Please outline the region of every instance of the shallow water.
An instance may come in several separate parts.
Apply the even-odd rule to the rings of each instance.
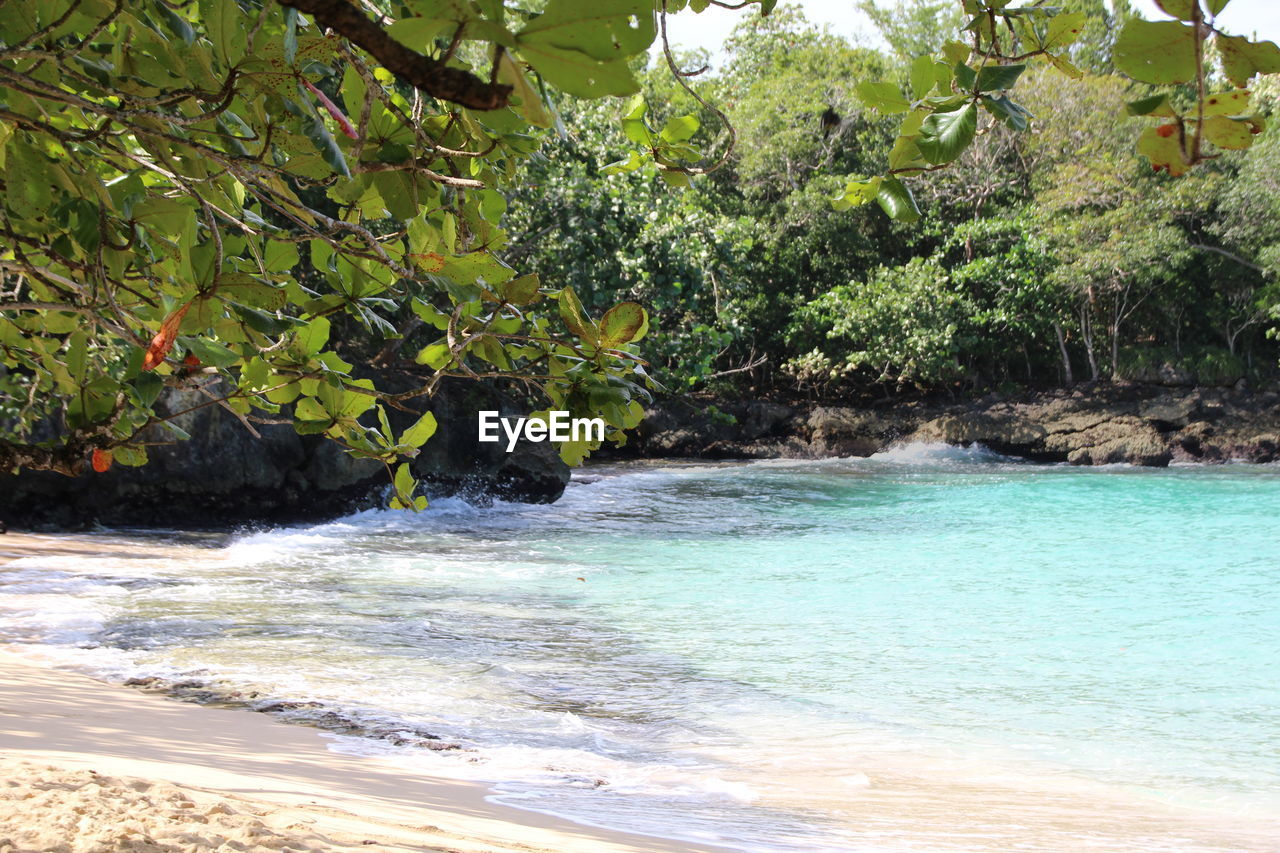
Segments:
[[[280,699],[321,703],[294,716],[338,710],[376,731],[412,727],[460,744],[465,750],[434,752],[357,737],[336,738],[334,748],[383,755],[435,772],[493,781],[503,801],[605,825],[753,850],[1280,850],[1280,479],[1277,466],[1099,470],[1014,463],[985,452],[914,446],[868,459],[595,469],[553,506],[475,506],[444,499],[423,515],[370,512],[325,525],[245,535],[192,559],[186,549],[171,560],[31,558],[0,569],[0,634],[32,651],[117,679],[147,675],[196,678]]]

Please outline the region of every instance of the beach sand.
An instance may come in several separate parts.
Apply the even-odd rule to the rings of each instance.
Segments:
[[[83,675],[53,669],[0,650],[0,853],[45,853],[221,851],[335,851],[354,850],[555,853],[606,853],[713,850],[717,849],[584,827],[565,820],[486,802],[486,785],[418,775],[372,758],[349,757],[331,751],[320,732],[245,711],[202,707],[103,683]],[[48,536],[11,533],[0,537],[0,564],[8,558],[52,553],[86,555],[115,551],[172,558],[174,545],[157,540],[154,545],[88,536]]]

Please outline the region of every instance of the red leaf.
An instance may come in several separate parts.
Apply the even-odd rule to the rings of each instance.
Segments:
[[[318,98],[329,114],[338,124],[342,132],[348,137],[354,140],[359,139],[358,133],[347,117],[337,105],[320,89],[306,79],[302,79],[303,86]]]
[[[170,351],[177,336],[181,323],[191,304],[187,303],[173,312],[164,319],[158,332],[152,339],[146,352],[142,366],[143,371],[152,370],[161,364]]]
[[[113,456],[112,452],[107,450],[95,449],[92,453],[92,467],[95,472],[101,473],[105,472],[112,466],[113,460]]]
[[[1172,124],[1163,124],[1165,125],[1158,126],[1155,131],[1157,135],[1163,138],[1168,138],[1172,136],[1176,130],[1176,126]]]

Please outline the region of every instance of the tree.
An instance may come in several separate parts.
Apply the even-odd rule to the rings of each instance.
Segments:
[[[805,307],[848,282],[876,282],[877,294],[844,293],[875,326],[902,310],[901,293],[928,294],[917,257],[949,265],[951,285],[927,333],[901,353],[888,376],[922,383],[968,370],[1008,376],[1014,351],[975,342],[987,328],[1015,339],[1029,369],[1052,353],[1044,322],[1053,327],[1065,374],[1078,329],[1059,299],[1081,281],[1033,285],[1047,263],[1084,269],[1111,250],[1135,258],[1125,216],[1151,216],[1161,240],[1197,238],[1184,272],[1225,251],[1269,270],[1268,237],[1246,228],[1252,196],[1215,195],[1239,171],[1263,187],[1270,171],[1238,164],[1264,121],[1243,83],[1280,66],[1280,48],[1219,33],[1212,22],[1222,0],[1164,4],[1176,20],[1127,23],[1113,44],[1101,3],[1012,7],[1000,0],[962,0],[968,42],[943,42],[940,56],[902,60],[848,44],[782,12],[736,31],[726,72],[708,76],[663,45],[658,72],[643,68],[668,12],[707,10],[708,0],[371,0],[360,7],[344,0],[56,0],[0,6],[0,465],[77,472],[82,465],[140,464],[167,426],[155,403],[166,387],[193,388],[254,426],[282,419],[393,467],[432,434],[432,418],[392,431],[386,411],[432,393],[446,377],[515,383],[543,405],[606,418],[615,441],[638,420],[651,375],[637,343],[651,326],[641,300],[657,310],[645,350],[669,379],[712,379],[830,344]],[[1090,169],[1099,152],[1078,147],[1066,119],[1049,135],[1026,135],[1034,116],[1076,110],[1064,89],[1026,66],[1035,60],[1069,76],[1110,63],[1144,84],[1101,84],[1142,125],[1138,150],[1161,174],[1133,180],[1141,160],[1129,153],[1117,181],[1080,200],[1090,241],[1078,257],[1015,233],[1032,221],[1024,207],[1081,161]],[[1248,340],[1275,303],[1271,278],[1243,281],[1204,313],[1231,347]],[[415,390],[387,395],[365,375],[356,350],[391,359],[398,349],[414,358],[423,380]],[[1153,186],[1200,165],[1209,203],[1152,201]],[[1124,299],[1108,326],[1114,363],[1122,329],[1153,333],[1164,314]],[[1094,130],[1133,137],[1096,104],[1078,112]],[[911,180],[929,174],[937,184],[921,196],[931,220],[923,227]],[[393,471],[399,505],[417,504],[406,467]],[[636,94],[613,123],[601,98]],[[874,198],[892,219],[849,210]],[[561,455],[576,462],[594,446],[568,443]],[[1148,283],[1171,294],[1172,266]],[[1018,273],[1002,280],[992,266],[1008,262]],[[352,347],[352,328],[377,343]],[[976,311],[948,331],[956,311]]]
[[[343,0],[202,0],[181,5],[147,0],[53,0],[0,5],[0,162],[3,176],[0,271],[0,469],[43,468],[74,475],[91,455],[95,468],[146,462],[146,445],[166,422],[154,406],[165,387],[195,388],[254,427],[283,417],[304,433],[319,433],[391,466],[428,439],[435,427],[429,413],[407,430],[392,432],[384,409],[433,392],[444,377],[498,378],[525,383],[553,407],[605,417],[618,437],[638,420],[648,378],[634,344],[647,330],[645,311],[633,302],[613,306],[595,321],[586,316],[572,288],[549,287],[503,262],[507,239],[499,225],[518,165],[538,148],[538,131],[556,120],[541,87],[588,99],[637,91],[630,63],[647,50],[657,31],[652,0],[550,0],[537,13],[515,4],[412,0],[355,6]],[[413,328],[432,330],[415,359],[425,368],[422,387],[396,396],[382,393],[336,350],[329,334],[338,317],[348,317],[375,336],[394,338]],[[413,481],[403,465],[394,476],[398,504],[413,504]],[[402,331],[387,318],[406,305],[416,315]],[[562,446],[564,458],[577,461],[591,448],[581,443]]]
[[[1006,0],[963,0],[966,41],[947,41],[938,56],[918,55],[911,64],[906,90],[895,81],[864,81],[857,90],[864,103],[886,115],[905,115],[885,171],[877,176],[852,175],[832,201],[840,210],[876,201],[892,219],[914,223],[921,215],[907,179],[948,168],[971,147],[982,131],[1001,123],[1016,132],[1028,132],[1034,115],[1012,98],[1017,83],[1032,62],[1047,63],[1069,79],[1084,78],[1073,57],[1104,67],[1107,61],[1134,80],[1156,87],[1185,86],[1184,90],[1158,91],[1128,103],[1128,114],[1160,120],[1139,135],[1137,149],[1155,168],[1175,177],[1231,151],[1247,149],[1266,124],[1245,87],[1256,75],[1280,72],[1280,46],[1229,34],[1216,27],[1216,16],[1231,0],[1159,0],[1158,5],[1172,19],[1154,22],[1130,16],[1115,41],[1082,51],[1078,43],[1087,30],[1106,34],[1105,11],[1092,2],[1078,2],[1078,11],[1044,5],[1009,7]],[[1215,91],[1219,76],[1235,88]]]
[[[872,21],[896,55],[908,63],[918,57],[938,52],[950,34],[958,30],[963,20],[963,10],[960,4],[943,0],[897,0],[890,6],[882,6],[871,0],[860,0],[858,7]]]

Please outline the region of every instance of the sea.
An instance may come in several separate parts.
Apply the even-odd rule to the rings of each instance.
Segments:
[[[864,459],[600,465],[579,470],[560,501],[546,506],[438,498],[425,512],[367,511],[328,523],[217,536],[114,530],[97,533],[105,541],[157,544],[144,556],[116,548],[94,557],[41,555],[0,566],[0,645],[116,683],[152,679],[191,685],[298,722],[327,723],[330,748],[434,775],[483,781],[496,801],[594,825],[750,853],[854,851],[1280,851],[1280,466],[1235,464],[1157,469],[1032,464],[975,448],[912,444]]]

